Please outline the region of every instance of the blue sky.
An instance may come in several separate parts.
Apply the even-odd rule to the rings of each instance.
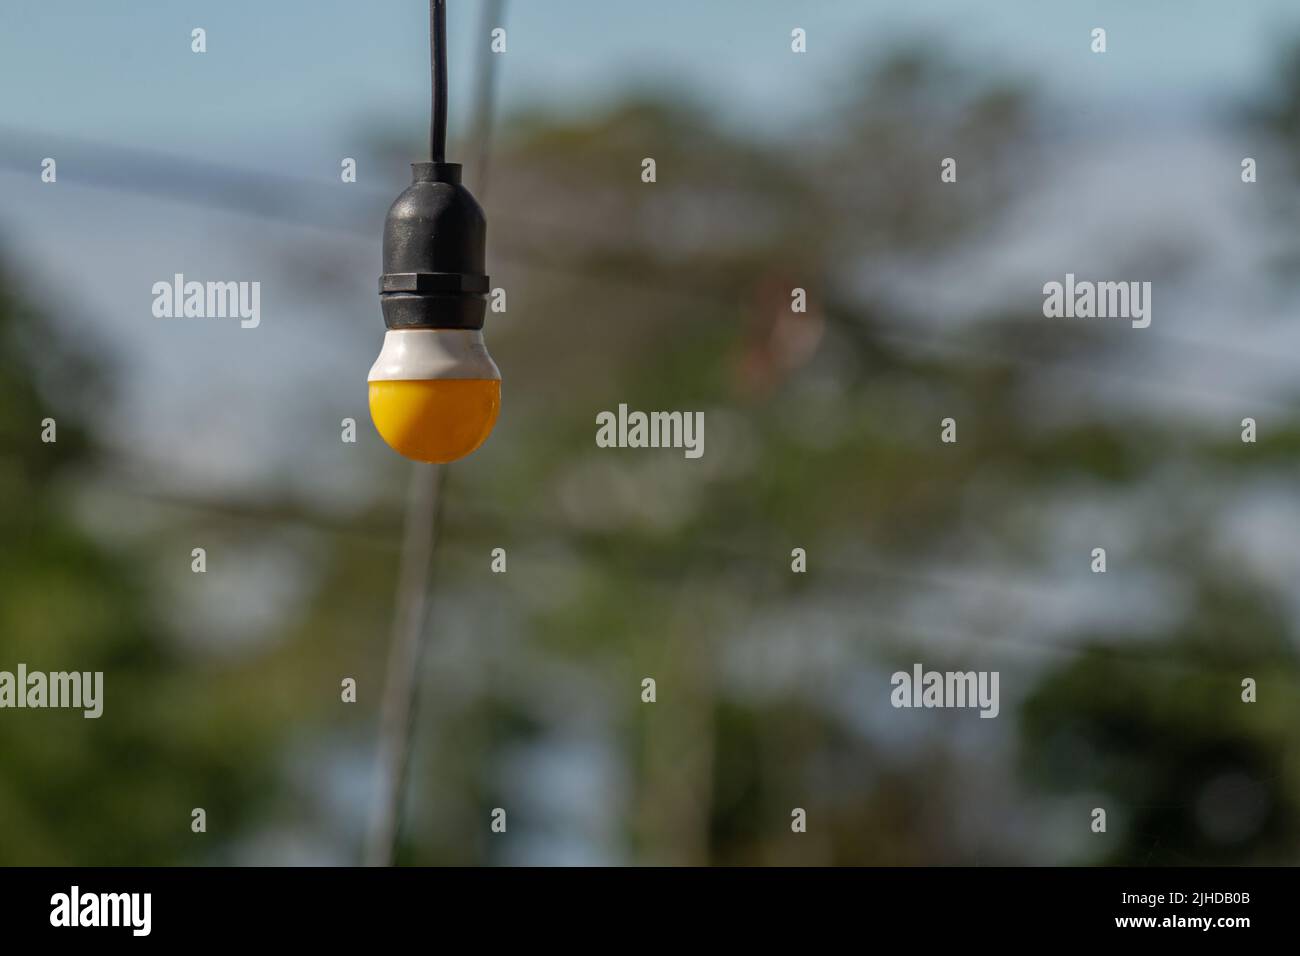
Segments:
[[[258,411],[282,403],[278,387],[314,397],[364,418],[364,377],[383,333],[374,294],[383,199],[376,203],[372,236],[302,228],[148,194],[98,188],[83,181],[76,149],[61,157],[57,189],[40,184],[38,163],[57,138],[72,137],[203,160],[260,175],[328,180],[338,196],[338,157],[363,155],[373,133],[409,130],[413,144],[424,140],[428,114],[427,8],[423,0],[5,0],[0,6],[0,160],[0,246],[7,262],[43,291],[66,326],[94,323],[130,372],[121,376],[125,413],[112,415],[103,432],[138,454],[156,453],[176,470],[205,475],[212,448],[219,446],[228,481],[243,482],[270,468],[283,438],[278,419]],[[688,92],[734,126],[776,133],[813,116],[823,97],[848,94],[860,68],[897,47],[899,37],[929,37],[991,72],[1010,68],[1044,89],[1075,142],[1055,155],[1060,167],[1046,194],[1028,196],[1002,236],[946,263],[881,262],[863,272],[943,320],[961,311],[944,290],[997,300],[1035,290],[1064,263],[1118,269],[1086,258],[1160,242],[1167,231],[1215,238],[1214,270],[1202,270],[1196,283],[1162,294],[1159,329],[1233,337],[1223,314],[1288,327],[1290,304],[1246,303],[1271,242],[1242,213],[1237,163],[1256,147],[1195,114],[1219,103],[1240,103],[1258,89],[1282,43],[1300,34],[1297,0],[1105,0],[1096,3],[1032,0],[507,0],[508,47],[499,87],[503,115],[538,102],[573,114],[644,86]],[[152,283],[175,274],[266,279],[263,326],[254,336],[214,324],[157,326],[150,313]],[[488,42],[479,16],[483,0],[450,0],[453,134],[464,125],[474,52]],[[347,296],[313,297],[285,258],[306,239],[332,257],[314,266],[349,277]],[[205,387],[235,381],[243,404],[210,402]],[[1104,58],[1088,52],[1089,30],[1106,27],[1111,48]],[[793,25],[808,30],[809,54],[795,58],[787,48]],[[197,24],[208,29],[209,53],[190,53],[189,31]],[[181,463],[196,423],[202,423],[207,442]],[[1190,383],[1233,369],[1178,369]],[[348,483],[342,466],[312,470],[320,474]],[[385,171],[365,169],[361,181],[373,189]],[[329,317],[334,333],[303,336]],[[16,144],[3,138],[6,127],[23,133]],[[70,282],[66,262],[80,264]]]
[[[1011,66],[1074,100],[1179,97],[1245,92],[1269,63],[1278,37],[1300,31],[1300,11],[1293,0],[1165,0],[1080,2],[933,0],[640,0],[507,0],[509,46],[501,94],[506,111],[539,102],[577,111],[632,87],[661,86],[688,92],[740,123],[776,128],[854,73],[844,68],[851,60],[867,64],[902,36],[933,36],[991,68]],[[257,155],[296,147],[345,149],[349,140],[389,123],[421,129],[427,115],[427,9],[422,0],[126,0],[7,0],[0,11],[0,125],[210,155],[235,148]],[[465,119],[473,52],[486,40],[479,21],[483,0],[451,0],[453,132]],[[1086,50],[1091,27],[1106,27],[1111,49],[1104,61]],[[809,55],[793,59],[786,44],[793,25],[809,31]],[[188,48],[193,26],[208,30],[209,53],[196,57]]]

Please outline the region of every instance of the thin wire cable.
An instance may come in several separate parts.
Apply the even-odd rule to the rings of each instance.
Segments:
[[[663,281],[654,269],[598,275],[579,258],[592,255],[587,236],[567,237],[550,228],[544,238],[530,239],[525,233],[532,225],[509,220],[498,218],[493,247],[495,257],[513,260],[531,271],[565,277],[580,276],[586,285],[599,284],[698,303],[704,301],[732,308],[735,294],[706,277],[699,278],[677,271],[671,283]],[[98,178],[93,169],[80,184],[109,191],[131,192],[208,206],[288,225],[314,226],[371,235],[374,225],[357,220],[327,221],[318,217],[327,204],[295,200],[292,208],[276,208],[290,189],[313,184],[284,177],[266,197],[251,186],[253,177],[218,167],[204,167],[216,174],[227,172],[231,187],[244,190],[230,205],[230,195],[218,198],[190,188],[193,182],[168,181],[169,167],[160,163],[149,169],[149,175],[122,183]],[[1135,384],[1131,372],[1074,366],[1072,358],[1044,359],[989,347],[974,347],[945,338],[941,333],[917,333],[904,323],[876,328],[880,337],[915,346],[940,357],[952,360],[967,358],[990,359],[1028,369],[1129,386]],[[1207,387],[1200,382],[1146,374],[1140,382],[1142,387],[1197,397],[1212,395],[1290,411],[1296,408],[1296,402],[1238,388]],[[1260,353],[1223,342],[1216,342],[1165,331],[1158,338],[1187,352],[1222,359],[1279,364],[1287,359],[1279,353]],[[109,155],[161,158],[166,154],[109,147]],[[639,246],[618,250],[618,259],[629,261],[652,254]],[[0,170],[21,168],[15,159],[0,148]],[[87,162],[90,167],[103,167],[105,162]],[[101,144],[89,144],[98,150],[106,149]]]
[[[1168,659],[1164,644],[1143,639],[1120,643],[1103,639],[1068,640],[1054,637],[1046,641],[1028,640],[1011,635],[993,636],[967,630],[920,629],[911,621],[857,613],[854,620],[898,633],[982,650],[1002,647],[1060,656],[1099,653],[1126,664],[1220,672],[1221,663]],[[1030,608],[1055,598],[1054,586],[1006,584],[964,580],[950,573],[935,573],[918,566],[897,569],[885,554],[876,560],[840,562],[818,572],[817,585],[823,594],[839,597],[861,596],[864,586],[903,586],[945,593],[988,594],[1022,599]],[[299,514],[280,517],[261,511],[250,513],[232,509],[223,502],[170,493],[162,494],[145,490],[135,479],[116,488],[123,497],[214,515],[224,522],[234,519],[306,524],[325,534],[348,533],[332,521],[316,526],[309,514]],[[699,563],[700,570],[718,575],[718,588],[725,588],[738,570],[761,576],[762,585],[755,596],[756,603],[776,593],[772,555],[700,539],[691,545],[710,560]],[[553,535],[571,535],[579,529],[559,523],[533,520],[531,524],[514,515],[493,515],[480,511],[474,513],[474,523],[483,527],[483,518],[507,522],[516,542],[549,540]],[[681,580],[680,568],[667,568],[663,562],[634,558],[624,564],[649,585],[663,588],[666,599]],[[443,495],[439,497],[433,525],[442,530]],[[421,673],[419,660],[429,645],[423,640],[418,647],[414,674]],[[425,625],[432,619],[432,601],[425,602]],[[441,539],[434,543],[434,550],[441,546]]]
[[[387,673],[381,706],[378,772],[378,794],[367,843],[365,861],[368,866],[391,866],[395,861],[401,819],[402,799],[409,775],[410,743],[415,713],[421,645],[432,597],[431,567],[443,498],[442,490],[445,474],[443,466],[418,464],[412,466]]]
[[[450,464],[434,465],[432,479],[428,480],[419,465],[411,478],[412,503],[407,513],[404,541],[410,541],[412,573],[401,586],[413,591],[427,580],[426,598],[409,592],[398,600],[410,613],[400,641],[394,639],[386,701],[390,716],[388,769],[391,782],[389,800],[372,843],[373,865],[394,865],[402,832],[403,812],[409,781],[425,654],[429,642],[425,638],[432,621],[434,608],[433,595],[436,573],[433,564],[439,544]],[[495,74],[489,53],[480,55],[476,73],[475,126],[470,155],[476,158],[476,195],[480,202],[485,201]],[[435,91],[435,101],[446,113],[445,12],[439,9],[435,31],[443,36],[434,46],[441,51],[442,67],[435,67],[435,87],[444,90],[441,99]],[[484,9],[484,24],[500,18],[504,0],[492,0]],[[434,137],[445,141],[445,116]],[[435,144],[435,161],[441,161],[443,151]]]
[[[474,122],[471,140],[477,161],[474,171],[474,191],[481,203],[487,189],[488,161],[490,151],[490,140],[494,122],[497,80],[499,73],[493,61],[499,59],[487,43],[480,43],[475,85],[478,92],[473,111]],[[480,36],[489,36],[495,28],[502,27],[504,23],[504,0],[489,0],[483,5],[480,23]]]
[[[55,141],[90,150],[79,184],[112,192],[129,192],[190,203],[288,225],[315,227],[373,236],[373,225],[368,218],[335,218],[329,213],[340,200],[322,201],[293,191],[320,188],[317,183],[294,177],[276,177],[268,187],[265,175],[153,151],[62,137]],[[591,255],[591,238],[567,223],[565,236],[555,226],[505,220],[498,216],[494,255],[519,261],[526,269],[563,276],[579,275],[588,286],[593,282],[696,302],[705,301],[728,307],[734,305],[734,294],[706,276],[698,279],[677,270],[668,284],[651,270],[596,275],[586,263],[575,264],[571,259]],[[882,328],[879,334],[900,342],[912,343],[947,358],[980,357],[1045,371],[1132,385],[1131,372],[1072,367],[1069,358],[1057,361],[951,342],[940,334],[915,333],[906,322]],[[1165,330],[1158,335],[1162,342],[1211,358],[1280,364],[1286,356]],[[1214,395],[1291,410],[1296,403],[1256,393],[1251,394],[1147,375],[1142,385],[1197,396]],[[7,150],[9,142],[48,142],[51,137],[0,126],[0,171],[28,172],[27,152]],[[648,248],[630,246],[617,250],[616,259],[627,262],[653,254]],[[369,210],[389,196],[376,191],[374,196],[358,195],[355,208]],[[202,175],[176,177],[177,165]],[[545,231],[544,238],[528,239],[527,230]],[[225,192],[215,192],[208,184],[220,180]]]
[[[436,163],[445,162],[446,154],[448,101],[447,94],[447,49],[445,0],[430,0],[430,31],[431,93],[431,123],[430,134],[431,160]]]
[[[409,489],[395,615],[388,670],[381,713],[380,793],[366,848],[366,864],[373,866],[393,866],[402,831],[403,807],[408,786],[423,659],[428,640],[424,639],[432,619],[434,584],[433,564],[438,544],[450,465],[415,465]],[[433,158],[438,162],[445,160],[446,104],[445,8],[442,0],[431,0],[431,44],[433,48],[434,91]],[[485,89],[495,91],[490,64],[481,61],[476,83],[476,101],[481,108],[490,108],[490,95]],[[478,169],[485,172],[488,162],[489,135],[482,126],[474,144]],[[481,203],[486,197],[481,190],[477,196]]]
[[[401,826],[403,798],[409,774],[413,724],[417,706],[422,637],[426,629],[433,590],[431,567],[436,546],[445,477],[444,465],[412,465],[405,520],[387,672],[381,704],[377,797],[365,851],[365,863],[372,866],[391,866],[395,861]],[[445,0],[429,0],[431,91],[430,151],[432,162],[445,162],[447,118],[447,52]]]

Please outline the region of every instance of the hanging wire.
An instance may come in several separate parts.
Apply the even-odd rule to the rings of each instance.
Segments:
[[[450,465],[413,465],[408,493],[389,661],[380,718],[379,793],[365,852],[367,866],[390,866],[394,864],[401,833],[403,803],[408,785],[426,633],[432,616],[434,581],[433,569]],[[431,0],[430,8],[433,85],[432,156],[434,162],[445,161],[447,67],[444,0]],[[488,56],[481,53],[475,80],[477,116],[472,153],[481,177],[486,175],[494,69]],[[483,11],[486,21],[503,13],[503,0],[495,0]],[[477,199],[485,201],[485,189],[477,190]]]
[[[431,76],[431,117],[430,134],[431,160],[436,163],[445,162],[446,150],[448,102],[447,95],[447,49],[445,0],[430,0],[430,54]]]

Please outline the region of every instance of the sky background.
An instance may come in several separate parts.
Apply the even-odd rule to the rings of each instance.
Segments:
[[[167,462],[190,482],[247,483],[274,474],[284,438],[258,412],[269,404],[321,402],[323,424],[343,410],[364,421],[364,376],[382,333],[374,290],[382,212],[407,175],[402,161],[376,170],[366,151],[380,138],[409,137],[412,160],[422,158],[428,119],[427,8],[412,0],[360,3],[132,3],[129,10],[97,2],[8,3],[0,14],[0,194],[3,198],[0,250],[40,288],[72,331],[101,335],[103,353],[126,365],[119,405],[100,427],[101,438]],[[875,62],[914,37],[934,41],[974,69],[1012,73],[1043,96],[1058,142],[1046,181],[1011,210],[992,241],[928,262],[882,255],[861,265],[862,285],[942,325],[962,321],[1011,296],[1031,307],[1046,276],[1126,268],[1136,254],[1199,236],[1201,269],[1163,287],[1148,345],[1175,333],[1193,349],[1132,349],[1146,375],[1114,391],[1117,408],[1133,406],[1132,388],[1155,414],[1199,415],[1204,406],[1270,400],[1261,385],[1290,383],[1285,365],[1268,366],[1268,353],[1297,346],[1285,318],[1296,292],[1261,289],[1250,279],[1271,247],[1240,198],[1239,157],[1260,152],[1231,127],[1209,121],[1257,98],[1300,14],[1291,2],[968,3],[754,2],[738,3],[665,0],[649,18],[638,3],[512,1],[506,7],[509,52],[500,62],[497,137],[508,135],[510,116],[537,109],[581,117],[637,90],[698,101],[741,136],[800,139],[837,120],[835,108]],[[176,274],[262,280],[263,327],[252,333],[220,322],[170,323],[162,333],[149,312],[152,283]],[[346,222],[348,229],[304,227],[157,196],[163,181],[181,192],[200,190],[207,176],[194,162],[239,172],[296,216]],[[476,1],[450,3],[452,138],[467,129],[475,54],[487,42]],[[340,481],[342,503],[351,499],[356,478],[343,466],[307,470],[312,489]],[[51,191],[37,177],[43,156],[59,158],[59,187]],[[1109,30],[1109,51],[1103,58],[1088,51],[1088,31],[1098,24]],[[234,386],[245,402],[213,401],[201,382]],[[798,24],[808,31],[809,55],[789,55],[789,30]],[[343,156],[361,158],[356,188],[338,183]],[[198,24],[208,31],[208,53],[191,54],[189,31]],[[280,181],[321,184],[308,198],[281,193]],[[198,427],[206,439],[187,467],[184,439]],[[1244,356],[1194,350],[1206,341],[1245,350]],[[227,464],[220,477],[203,473],[215,447]],[[138,150],[146,165],[105,148]],[[510,265],[498,260],[493,274],[504,283]],[[523,309],[497,324],[504,336]],[[131,188],[103,189],[105,176]]]
[[[500,96],[507,112],[540,104],[573,112],[640,86],[671,83],[738,121],[779,132],[792,118],[816,111],[818,101],[848,74],[845,62],[869,63],[901,37],[938,36],[961,52],[1026,73],[1079,104],[1176,98],[1186,104],[1191,93],[1228,97],[1245,92],[1268,65],[1268,41],[1300,22],[1300,11],[1288,0],[1258,0],[1245,4],[1213,0],[1069,3],[1005,0],[995,4],[918,0],[892,4],[842,0],[658,1],[655,17],[644,17],[644,3],[582,0],[560,3],[515,0],[505,16],[510,42]],[[85,2],[11,0],[0,14],[0,61],[6,74],[4,125],[223,158],[251,165],[276,157],[332,176],[333,156],[371,123],[401,120],[418,128],[427,113],[427,8],[416,0],[285,2]],[[464,121],[480,3],[462,0],[449,4],[453,135]],[[1111,48],[1103,63],[1077,40],[1095,26],[1108,28]],[[788,34],[793,25],[808,30],[811,56],[789,57]],[[197,25],[208,31],[208,54],[191,55],[188,32]]]

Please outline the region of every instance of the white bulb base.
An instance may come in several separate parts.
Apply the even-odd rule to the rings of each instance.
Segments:
[[[500,371],[486,349],[481,330],[451,329],[399,329],[386,332],[381,352],[369,372],[368,381],[501,380]]]

